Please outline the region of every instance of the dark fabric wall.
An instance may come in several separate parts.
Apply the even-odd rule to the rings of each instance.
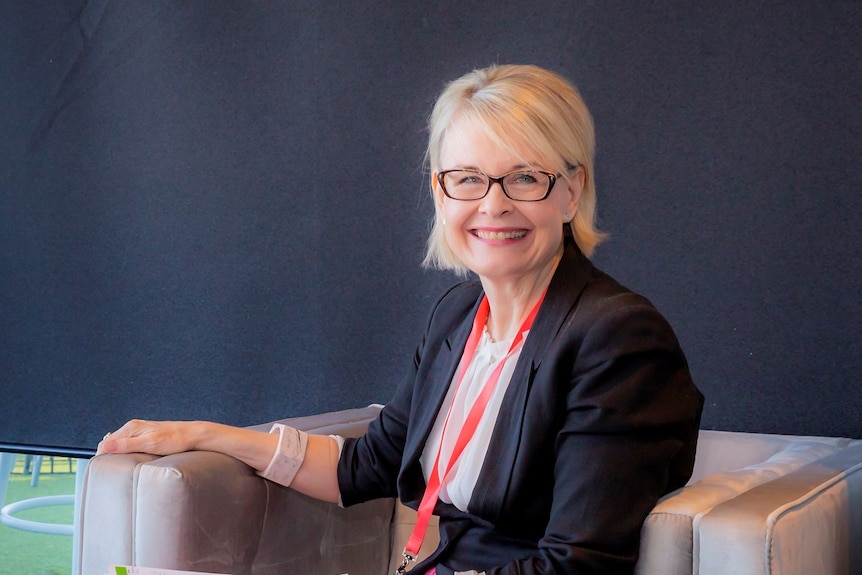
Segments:
[[[655,302],[676,328],[707,401],[703,423],[706,428],[862,437],[860,333],[862,134],[862,19],[859,2],[655,3],[608,2],[332,3],[65,0],[52,2],[0,1],[0,443],[7,449],[41,445],[69,451],[92,449],[100,437],[128,418],[203,418],[239,424],[387,401],[418,341],[429,306],[454,277],[419,269],[432,211],[423,164],[425,116],[444,83],[475,67],[497,62],[535,63],[561,72],[578,84],[597,120],[599,219],[611,238],[597,253],[596,263]]]

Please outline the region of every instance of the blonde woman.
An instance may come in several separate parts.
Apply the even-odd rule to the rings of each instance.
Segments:
[[[419,522],[405,554],[415,573],[558,574],[631,574],[636,563],[642,522],[660,497],[685,483],[692,471],[702,400],[672,329],[651,304],[594,267],[588,258],[602,237],[595,228],[594,133],[590,115],[575,87],[555,73],[534,66],[495,66],[472,72],[448,85],[437,101],[430,120],[428,156],[435,213],[425,264],[470,276],[443,295],[433,309],[409,371],[376,421],[358,440],[312,436],[286,427],[267,434],[205,422],[130,422],[100,444],[99,453],[144,452],[163,454],[195,449],[219,451],[240,459],[267,477],[317,498],[349,505],[377,497],[395,497],[419,511]],[[439,515],[440,545],[429,557],[415,557],[428,515]]]

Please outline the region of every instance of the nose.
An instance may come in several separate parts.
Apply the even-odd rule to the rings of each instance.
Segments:
[[[480,211],[492,216],[497,217],[511,211],[512,205],[512,200],[504,193],[501,182],[492,182],[489,191],[481,200]]]

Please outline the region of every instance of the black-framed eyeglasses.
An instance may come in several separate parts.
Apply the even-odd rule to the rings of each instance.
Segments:
[[[451,199],[468,201],[482,199],[489,193],[491,186],[495,183],[499,183],[505,195],[512,200],[531,202],[544,200],[549,196],[558,178],[562,175],[538,170],[517,170],[498,177],[492,177],[478,170],[468,169],[454,169],[437,172],[437,179],[445,195]]]

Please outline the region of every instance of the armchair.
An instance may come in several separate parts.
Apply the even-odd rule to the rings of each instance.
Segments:
[[[110,563],[242,575],[308,574],[321,575],[379,575],[394,570],[415,519],[415,512],[388,498],[345,509],[309,498],[260,478],[247,466],[227,456],[206,452],[193,452],[161,457],[140,454],[99,456],[89,463],[84,480],[80,518],[79,572],[83,575],[102,575]],[[665,496],[649,515],[643,528],[637,575],[774,575],[861,575],[862,563],[862,441],[839,438],[789,436],[701,430],[693,476],[687,486]],[[282,421],[290,425],[320,434],[360,435],[381,407],[368,407]],[[432,527],[424,545],[432,548],[437,544]],[[270,424],[255,427],[268,431]]]

